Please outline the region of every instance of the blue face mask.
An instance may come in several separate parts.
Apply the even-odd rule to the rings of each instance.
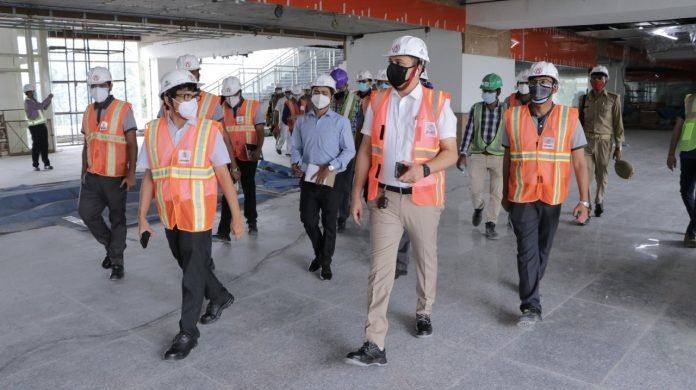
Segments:
[[[391,86],[387,83],[382,83],[380,87],[382,88],[380,89],[385,89],[390,87]]]
[[[366,82],[359,82],[358,85],[358,90],[361,92],[366,92],[370,89],[369,88]]]

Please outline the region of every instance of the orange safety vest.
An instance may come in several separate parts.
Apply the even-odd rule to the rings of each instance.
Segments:
[[[537,127],[534,123],[528,106],[518,106],[507,110],[505,114],[505,122],[510,142],[510,158],[511,164],[508,182],[508,200],[515,203],[528,203],[540,201],[550,205],[557,205],[563,203],[567,196],[571,171],[571,144],[578,121],[579,114],[577,109],[560,105],[555,105],[545,123],[540,136],[537,131]]]
[[[289,115],[287,119],[287,125],[289,129],[290,133],[292,133],[297,115],[299,115],[300,110],[298,105],[297,102],[291,99],[288,99],[285,103],[289,110]]]
[[[199,118],[195,126],[189,125],[179,143],[175,146],[169,130],[166,117],[150,121],[145,127],[144,140],[154,184],[155,199],[162,224],[170,230],[176,227],[180,230],[192,232],[201,232],[211,230],[216,212],[218,184],[210,159],[214,149],[216,136],[221,130],[218,122]]]
[[[300,115],[304,115],[306,113],[307,101],[305,97],[306,96],[304,96],[299,99],[299,109]]]
[[[236,158],[243,161],[248,161],[245,144],[252,144],[257,145],[257,135],[254,122],[256,113],[261,103],[255,100],[247,100],[245,99],[237,109],[237,115],[235,118],[233,110],[228,104],[224,104],[223,108],[224,118],[224,127],[230,138]]]
[[[450,98],[450,93],[423,88],[423,95],[421,105],[417,115],[413,153],[414,164],[419,165],[425,164],[437,156],[440,150],[440,142],[436,119],[440,118],[446,100]],[[398,129],[390,129],[390,125],[386,124],[392,87],[379,91],[372,92],[370,102],[374,115],[371,140],[372,148],[371,166],[368,177],[368,200],[376,199],[381,176],[386,171],[391,173],[391,167],[383,167],[385,139],[390,131],[398,131]],[[445,171],[435,172],[419,181],[412,186],[412,200],[416,205],[425,206],[444,206],[445,198]]]
[[[117,177],[126,176],[128,168],[127,153],[127,143],[123,128],[126,116],[131,109],[130,103],[116,99],[114,99],[103,113],[98,124],[97,116],[94,103],[87,106],[83,116],[82,125],[85,131],[85,142],[87,146],[87,154],[88,172],[102,176]]]
[[[221,101],[219,96],[203,91],[201,91],[200,94],[201,98],[198,102],[198,112],[197,116],[201,119],[205,119],[216,120],[214,117],[217,106],[220,105]]]

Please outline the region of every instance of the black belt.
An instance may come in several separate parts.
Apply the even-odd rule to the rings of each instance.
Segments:
[[[409,195],[412,194],[412,188],[410,187],[403,188],[401,187],[392,186],[380,183],[378,187],[387,191],[403,194]]]

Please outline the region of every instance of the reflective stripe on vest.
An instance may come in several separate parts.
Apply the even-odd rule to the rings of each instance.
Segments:
[[[696,95],[690,94],[685,97],[685,116],[680,139],[679,146],[680,151],[690,151],[696,149]]]
[[[527,203],[539,201],[552,205],[562,204],[566,197],[569,185],[571,162],[571,143],[578,119],[578,113],[577,109],[556,104],[549,115],[540,136],[527,106],[517,106],[510,109],[505,113],[506,126],[510,140],[510,157],[511,165],[508,183],[509,190],[508,198],[511,202],[520,203]]]
[[[121,177],[127,175],[127,143],[123,128],[126,116],[131,108],[130,104],[120,100],[114,99],[103,113],[99,121],[97,123],[95,104],[90,104],[83,115],[83,121],[82,125],[85,131],[85,141],[87,148],[88,172],[99,175],[113,177]]]
[[[195,126],[189,126],[177,145],[173,144],[166,119],[156,119],[147,125],[145,131],[145,144],[154,184],[155,198],[161,220],[166,229],[178,228],[185,231],[200,232],[212,229],[217,201],[217,181],[210,160],[219,126],[215,121],[199,119]]]
[[[416,125],[412,155],[414,164],[421,165],[428,162],[438,155],[440,148],[439,130],[437,128],[437,121],[440,117],[446,101],[449,97],[448,93],[423,88],[423,95],[421,103],[416,119]],[[374,119],[371,139],[372,151],[370,171],[368,177],[368,200],[375,200],[379,191],[378,187],[384,171],[384,146],[385,140],[388,135],[389,126],[387,120],[392,89],[388,88],[380,91],[374,91],[370,98],[370,104],[374,113]],[[445,199],[445,171],[438,171],[420,180],[412,186],[411,200],[417,205],[426,206],[443,206]],[[390,168],[386,168],[389,173]]]
[[[38,110],[37,112],[38,116],[37,118],[32,120],[27,117],[27,120],[28,126],[34,126],[40,124],[46,123],[46,119],[43,114],[42,110]]]
[[[244,100],[237,110],[238,117],[235,117],[233,109],[226,103],[223,107],[224,118],[223,120],[225,129],[229,136],[232,143],[236,158],[244,161],[248,161],[245,144],[257,144],[257,136],[254,122],[256,113],[260,104],[257,100]],[[244,117],[242,122],[238,124],[236,120],[240,118],[239,113],[243,113]]]
[[[474,114],[472,119],[474,126],[474,137],[471,146],[471,153],[476,154],[480,154],[486,152],[498,156],[504,156],[504,149],[500,142],[501,130],[503,124],[504,118],[501,117],[496,133],[492,141],[488,144],[484,141],[483,136],[482,122],[484,102],[479,102],[474,105]],[[504,103],[500,102],[497,104],[502,104],[501,109],[501,116],[504,116],[506,109]]]
[[[204,119],[217,120],[214,118],[216,109],[220,102],[219,96],[203,91],[199,94],[201,95],[200,101],[198,103],[199,108],[198,111],[198,118]]]

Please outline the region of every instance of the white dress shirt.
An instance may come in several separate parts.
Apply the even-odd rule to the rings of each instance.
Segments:
[[[421,105],[423,94],[423,87],[419,84],[416,88],[403,98],[392,88],[385,126],[384,163],[380,182],[387,185],[408,188],[411,184],[398,181],[395,175],[396,162],[412,162],[415,133],[416,117]],[[436,124],[440,140],[451,138],[456,138],[456,128],[457,120],[450,106],[450,99],[446,99],[441,115],[437,120]],[[369,105],[361,132],[367,136],[372,136],[372,131],[374,116],[372,105]]]

